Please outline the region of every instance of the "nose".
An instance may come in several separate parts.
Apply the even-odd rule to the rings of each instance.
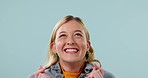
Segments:
[[[68,39],[67,37],[67,45],[74,45],[75,43],[75,41],[73,37],[69,37]]]

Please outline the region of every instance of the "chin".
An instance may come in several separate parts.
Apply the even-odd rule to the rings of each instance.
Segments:
[[[74,63],[83,61],[80,59],[73,58],[75,59],[69,58],[71,59],[65,59],[65,62]]]

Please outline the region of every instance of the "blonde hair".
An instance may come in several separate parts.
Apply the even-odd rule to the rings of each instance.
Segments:
[[[70,15],[64,17],[62,17],[64,18],[60,20],[55,26],[53,30],[50,38],[49,49],[48,53],[47,64],[44,66],[49,67],[57,61],[58,61],[59,57],[58,58],[57,53],[56,55],[52,49],[53,42],[55,41],[56,35],[57,30],[64,24],[68,22],[73,20],[76,21],[81,24],[84,29],[84,31],[86,35],[87,40],[89,43],[90,39],[90,36],[88,31],[83,22],[79,17],[75,17]],[[101,63],[97,60],[94,59],[94,51],[91,45],[90,46],[88,53],[86,53],[88,57],[84,59],[88,62],[98,62],[100,65],[101,68]]]

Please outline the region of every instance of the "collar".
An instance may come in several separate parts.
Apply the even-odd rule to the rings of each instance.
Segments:
[[[57,78],[63,78],[63,76],[61,68],[59,64],[59,62],[54,63],[51,67],[50,67],[45,70],[45,72],[50,74],[56,77]],[[85,71],[81,73],[79,77],[79,78],[83,78],[87,75],[86,74],[90,73],[93,69],[93,64],[87,62],[86,61],[85,66],[83,70]]]

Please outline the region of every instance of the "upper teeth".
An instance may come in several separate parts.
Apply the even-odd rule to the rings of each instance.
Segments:
[[[77,50],[75,49],[66,49],[66,52],[77,52]]]

